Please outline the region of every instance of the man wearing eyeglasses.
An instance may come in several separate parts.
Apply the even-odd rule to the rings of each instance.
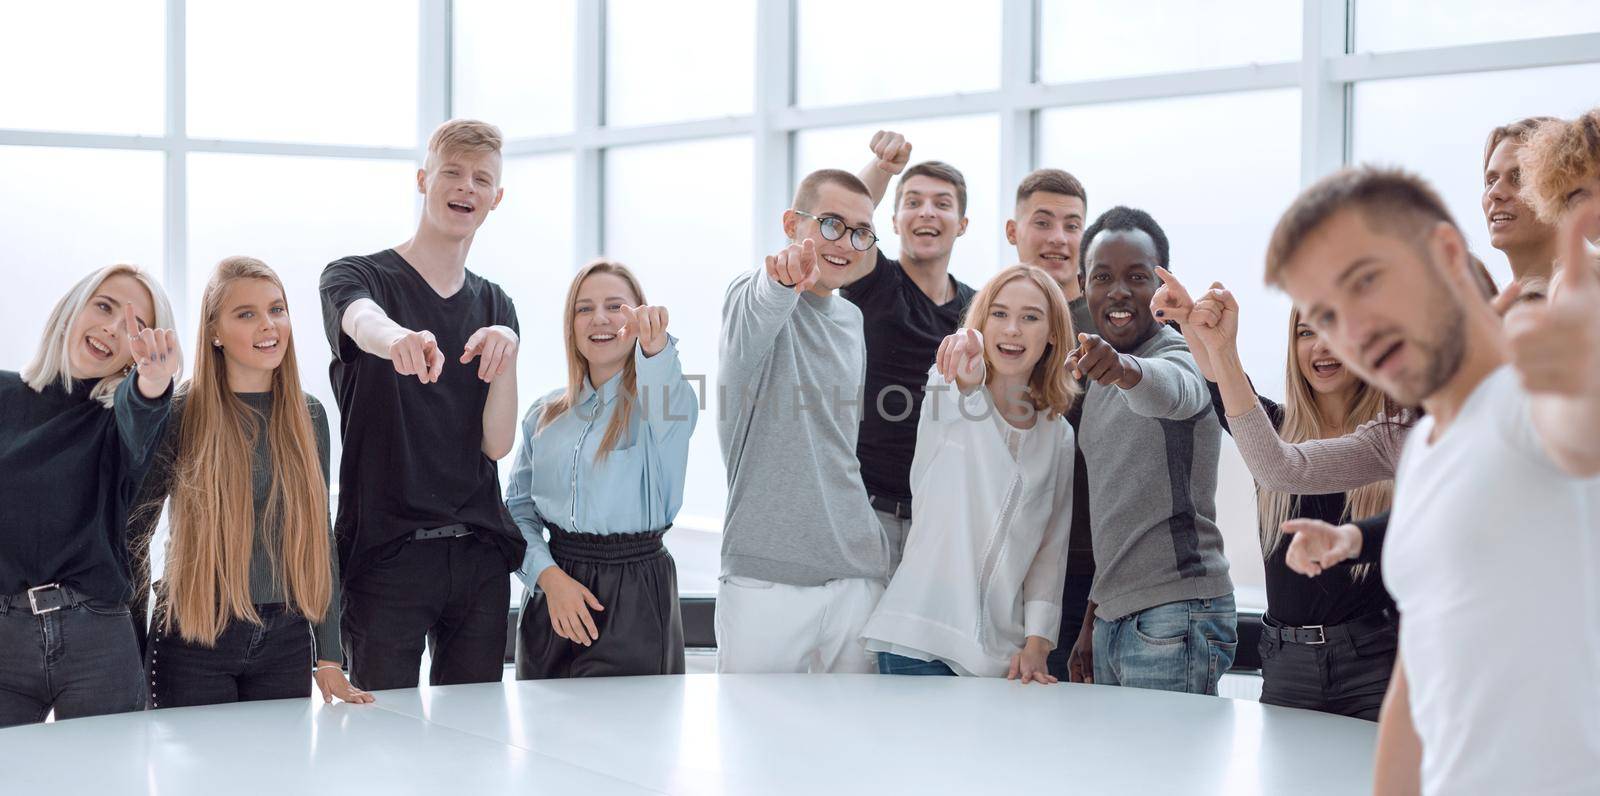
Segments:
[[[869,499],[889,542],[891,576],[897,568],[911,527],[912,501],[909,478],[925,384],[941,340],[956,330],[976,291],[948,274],[954,245],[966,230],[967,187],[962,172],[943,162],[926,161],[907,167],[912,147],[900,133],[878,130],[869,144],[874,156],[858,175],[871,193],[874,206],[882,200],[894,175],[903,173],[895,189],[893,227],[900,240],[900,260],[891,259],[879,249],[873,257],[865,258],[840,293],[862,311],[867,355],[866,387],[857,453]]]
[[[834,293],[866,259],[876,257],[870,191],[856,176],[842,170],[822,170],[806,176],[781,221],[790,245],[731,282],[725,297],[720,345],[719,434],[729,485],[716,616],[719,673],[873,672],[875,668],[860,639],[860,631],[881,597],[888,574],[888,546],[862,483],[856,452],[865,370],[862,313]]]

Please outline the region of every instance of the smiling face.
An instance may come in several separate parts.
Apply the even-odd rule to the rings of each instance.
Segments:
[[[961,215],[956,186],[947,181],[920,174],[904,180],[900,188],[900,198],[893,220],[893,228],[900,238],[902,257],[918,261],[930,261],[949,258],[957,237],[964,235],[968,220]]]
[[[987,363],[996,375],[1025,380],[1051,343],[1047,296],[1032,280],[1020,277],[1012,279],[999,289],[979,330],[983,336]]]
[[[140,331],[154,321],[154,303],[148,290],[135,278],[126,274],[116,274],[102,282],[80,314],[70,333],[68,352],[71,378],[80,380],[94,381],[120,371],[132,363],[127,331],[125,327],[124,305],[132,304],[139,323]]]
[[[424,222],[435,231],[455,239],[463,239],[473,235],[492,209],[497,206],[503,194],[499,184],[502,160],[499,153],[490,151],[429,152],[426,168],[418,172],[418,189],[425,195]]]
[[[1432,238],[1423,245],[1372,230],[1357,210],[1341,210],[1307,237],[1281,271],[1281,283],[1309,325],[1326,341],[1331,353],[1360,377],[1404,405],[1417,405],[1443,387],[1458,371],[1465,357],[1465,315],[1436,261],[1451,256],[1465,257],[1464,244],[1447,246]],[[1434,237],[1453,235],[1459,242],[1459,233],[1439,232]]]
[[[876,245],[864,252],[857,251],[851,243],[852,233],[847,231],[838,241],[829,241],[823,236],[819,221],[790,212],[785,212],[785,228],[791,240],[798,243],[806,239],[813,241],[818,257],[819,277],[816,289],[830,291],[842,287],[851,272],[867,257],[875,257]],[[873,205],[870,198],[834,182],[826,182],[818,187],[816,203],[811,208],[800,207],[795,209],[807,212],[819,218],[839,218],[850,227],[864,227],[871,230]]]
[[[1161,263],[1151,235],[1140,229],[1103,231],[1094,240],[1092,250],[1086,253],[1085,297],[1101,336],[1117,350],[1126,353],[1134,350],[1156,332],[1157,327],[1149,306],[1159,283],[1154,268]]]
[[[1007,221],[1006,234],[1008,242],[1017,247],[1019,261],[1044,269],[1059,285],[1078,278],[1079,250],[1084,230],[1085,202],[1079,197],[1037,190],[1017,205],[1015,218]]]
[[[1555,231],[1553,227],[1539,222],[1532,210],[1524,204],[1521,198],[1521,170],[1517,160],[1518,143],[1508,138],[1497,145],[1490,155],[1484,175],[1484,190],[1481,203],[1493,247],[1501,251],[1548,244]]]
[[[285,298],[281,289],[268,279],[239,278],[228,284],[210,330],[213,340],[220,341],[229,383],[238,391],[262,391],[270,386],[270,374],[281,365],[289,348],[292,330]]]
[[[619,334],[626,324],[626,318],[621,311],[622,305],[637,306],[639,301],[626,280],[614,273],[596,272],[585,278],[577,293],[573,308],[572,332],[579,354],[587,361],[590,373],[614,373],[634,351],[631,341],[622,339]]]
[[[1329,347],[1307,323],[1300,322],[1295,325],[1294,344],[1296,362],[1300,373],[1315,394],[1336,394],[1353,391],[1358,383],[1357,376],[1342,364]]]

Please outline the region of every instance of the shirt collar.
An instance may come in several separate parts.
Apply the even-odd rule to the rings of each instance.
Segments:
[[[608,405],[613,402],[620,388],[624,371],[620,369],[616,374],[601,385],[598,391],[592,386],[586,375],[578,399],[578,404],[582,405],[590,403],[597,396],[601,404]]]

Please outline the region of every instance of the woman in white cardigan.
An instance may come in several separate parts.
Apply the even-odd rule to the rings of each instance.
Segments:
[[[1071,511],[1074,435],[1064,416],[1079,391],[1063,364],[1075,341],[1066,299],[1046,271],[1019,264],[997,274],[972,300],[964,327],[942,342],[926,388],[911,473],[914,518],[901,564],[862,634],[868,649],[877,653],[880,673],[985,676],[1053,683],[1044,660],[1057,641]]]

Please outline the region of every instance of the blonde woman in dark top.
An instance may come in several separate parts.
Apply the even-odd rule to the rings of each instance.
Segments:
[[[144,698],[142,670],[128,602],[132,595],[126,539],[126,514],[167,420],[171,386],[181,362],[169,304],[162,289],[147,273],[132,265],[114,265],[86,276],[54,306],[34,359],[20,372],[0,371],[0,528],[0,727],[41,721],[53,710],[57,719],[139,710]]]
[[[280,279],[264,262],[248,257],[230,257],[219,263],[203,294],[194,375],[174,402],[172,421],[143,490],[133,533],[145,548],[163,501],[169,498],[170,536],[147,653],[151,706],[169,707],[309,696],[314,680],[325,701],[371,702],[373,697],[351,686],[343,674],[339,630],[339,587],[329,528],[328,495],[329,430],[323,406],[301,391],[288,306]]]

